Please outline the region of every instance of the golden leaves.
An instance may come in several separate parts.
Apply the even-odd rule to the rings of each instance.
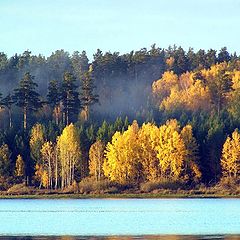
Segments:
[[[236,130],[232,133],[232,137],[227,137],[227,138],[223,146],[222,154],[221,163],[222,168],[223,176],[235,177],[239,176],[240,172],[240,135],[238,131]]]
[[[103,169],[105,174],[110,180],[119,182],[120,183],[128,183],[132,181],[143,181],[147,180],[152,181],[156,180],[161,177],[165,177],[173,179],[187,175],[189,180],[193,176],[192,180],[198,180],[201,176],[197,163],[198,146],[195,139],[192,134],[192,129],[190,125],[187,125],[182,131],[177,121],[174,119],[168,121],[163,125],[158,128],[156,125],[150,123],[144,124],[140,129],[135,121],[124,133],[116,132],[113,137],[112,142],[107,144],[106,153],[106,158]]]

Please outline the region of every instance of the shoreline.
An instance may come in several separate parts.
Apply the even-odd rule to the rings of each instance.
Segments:
[[[193,199],[220,198],[232,198],[236,199],[240,198],[240,194],[165,194],[143,193],[139,194],[131,193],[123,193],[121,194],[27,194],[11,195],[3,194],[5,195],[0,195],[0,200],[5,199],[59,199]]]

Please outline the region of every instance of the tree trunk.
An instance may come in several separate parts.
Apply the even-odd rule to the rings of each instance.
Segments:
[[[23,126],[25,131],[27,128],[27,107],[24,107],[23,112],[24,117],[23,122]]]
[[[68,127],[69,123],[69,109],[67,107],[66,116],[66,124]]]
[[[57,126],[59,123],[58,118],[59,120],[59,117],[58,106],[55,106],[53,112],[54,112],[55,122]]]
[[[84,108],[85,114],[85,121],[88,121],[89,119],[89,106],[85,106]]]
[[[49,179],[48,180],[48,184],[51,190],[52,188],[52,170],[51,161],[51,157],[49,157],[48,160],[48,170],[49,174],[48,172]]]
[[[73,161],[72,166],[71,175],[72,183],[73,185],[74,179],[74,163]]]
[[[58,187],[58,159],[56,154],[55,161],[55,189],[59,188]]]
[[[62,179],[61,180],[61,187],[63,190],[64,186],[64,179],[65,181],[64,177],[65,178],[63,169],[63,165],[61,171],[61,173],[62,177],[61,175]]]
[[[101,162],[99,157],[98,162],[98,181],[100,181],[101,175]]]
[[[218,118],[220,116],[221,104],[221,98],[219,95],[218,100],[217,108],[217,112]]]
[[[9,128],[12,128],[12,113],[11,108],[8,108],[9,118]]]

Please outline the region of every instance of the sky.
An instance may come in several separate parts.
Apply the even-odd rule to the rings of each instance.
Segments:
[[[42,54],[48,57],[53,52],[59,49],[63,49],[67,51],[71,54],[76,50],[80,52],[85,50],[90,58],[95,53],[98,48],[105,52],[107,51],[125,53],[134,50],[138,50],[144,47],[149,48],[154,42],[158,47],[165,48],[172,44],[181,45],[186,51],[191,46],[196,51],[200,49],[219,49],[224,46],[228,47],[229,52],[235,52],[240,53],[240,0],[57,0],[53,1],[49,0],[0,0],[0,52],[5,52],[9,57],[17,53],[21,53],[28,49],[34,54]]]

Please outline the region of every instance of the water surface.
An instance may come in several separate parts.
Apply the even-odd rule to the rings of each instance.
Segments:
[[[107,240],[111,236],[128,236],[133,236],[124,238],[126,239],[202,239],[206,236],[210,236],[214,239],[240,239],[239,236],[232,236],[240,234],[240,199],[118,199],[101,199],[67,200],[13,200],[0,200],[0,232],[3,239],[7,239],[6,236],[32,236],[36,239],[47,239],[45,236],[53,236],[49,239],[98,239],[93,236],[108,236]],[[81,237],[61,238],[56,238],[54,236],[79,236]],[[175,235],[181,235],[181,238]]]

